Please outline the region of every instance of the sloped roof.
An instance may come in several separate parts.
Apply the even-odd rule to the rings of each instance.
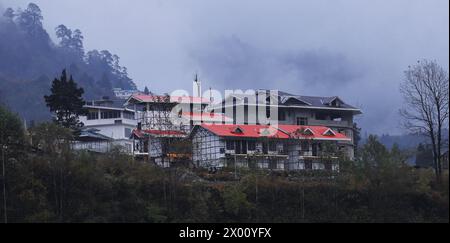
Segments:
[[[279,129],[280,129],[289,134],[291,138],[301,138],[317,140],[337,140],[348,141],[352,140],[345,135],[341,133],[334,131],[334,135],[327,135],[326,132],[331,128],[329,128],[325,126],[308,126],[288,125],[278,125]],[[307,135],[303,133],[301,133],[301,131],[306,129],[310,129],[313,133],[312,135]]]
[[[340,133],[336,132],[333,135],[325,134],[330,128],[323,126],[308,126],[286,125],[271,126],[269,125],[247,125],[215,124],[203,124],[200,126],[216,135],[222,137],[231,137],[254,138],[260,138],[265,137],[283,139],[302,139],[325,140],[347,141],[351,141],[351,139]],[[243,132],[241,133],[233,132],[238,128]],[[306,130],[312,131],[309,133],[303,133],[301,132]]]
[[[293,94],[286,92],[282,91],[278,91],[278,97],[277,97],[279,104],[277,105],[296,106],[301,106],[319,108],[347,109],[353,110],[360,114],[360,109],[348,104],[341,99],[337,96],[332,96],[328,97],[324,96],[308,96]],[[246,94],[233,94],[232,96],[242,100],[245,97],[249,97],[249,103],[256,103],[255,96]],[[338,99],[342,102],[339,107],[330,106],[330,104],[334,99]],[[297,100],[300,104],[289,104],[288,100],[289,101],[293,99]],[[260,94],[270,92],[270,90],[257,90],[256,92]]]
[[[257,138],[264,137],[277,138],[283,138],[285,139],[290,137],[287,134],[271,126],[267,125],[242,125],[220,124],[202,124],[201,127],[205,128],[213,133],[218,136],[227,137],[234,137]],[[238,128],[242,129],[242,133],[237,133],[234,131]]]
[[[97,132],[100,130],[94,129],[87,129],[81,131],[79,136],[75,139],[78,141],[107,141],[112,140],[112,138],[99,133]]]
[[[184,137],[188,135],[185,132],[177,130],[160,130],[152,129],[142,130],[134,129],[132,132],[132,136],[134,136],[138,138],[143,138],[146,136],[165,137]]]
[[[98,108],[103,109],[118,110],[122,110],[127,109],[124,104],[124,100],[116,99],[105,99],[101,100],[87,100],[84,106],[86,108]]]
[[[127,100],[127,103],[163,103],[167,102],[174,103],[184,103],[182,104],[191,103],[203,103],[205,104],[210,102],[208,99],[199,97],[187,96],[172,96],[156,95],[134,94]]]

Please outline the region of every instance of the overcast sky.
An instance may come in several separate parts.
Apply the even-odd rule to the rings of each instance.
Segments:
[[[397,113],[402,104],[398,89],[404,70],[419,59],[425,58],[437,61],[448,70],[449,50],[449,0],[394,0],[346,1],[332,0],[327,1],[273,0],[114,0],[33,0],[40,6],[44,16],[44,24],[52,36],[56,25],[63,24],[72,29],[79,28],[84,33],[86,50],[97,49],[107,49],[121,57],[122,65],[127,67],[130,75],[141,89],[146,85],[154,92],[169,92],[175,89],[191,89],[194,73],[198,72],[203,82],[203,88],[229,89],[271,88],[306,95],[340,96],[344,101],[363,109],[364,114],[356,119],[368,133],[401,133]],[[0,5],[25,8],[29,0],[0,0]]]

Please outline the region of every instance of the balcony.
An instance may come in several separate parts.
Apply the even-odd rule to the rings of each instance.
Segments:
[[[325,120],[317,120],[311,119],[308,121],[308,125],[314,125],[325,126],[338,127],[349,128],[353,127],[353,124],[351,122],[347,121],[343,121]]]
[[[137,122],[135,120],[124,118],[112,118],[110,119],[98,119],[92,120],[80,119],[81,123],[82,121],[85,126],[90,126],[109,125],[117,125],[121,124],[128,125],[136,126]]]

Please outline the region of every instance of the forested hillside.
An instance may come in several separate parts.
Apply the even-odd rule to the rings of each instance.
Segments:
[[[7,149],[2,151],[5,159],[5,177],[0,177],[0,184],[6,187],[5,193],[0,193],[0,200],[7,210],[0,209],[0,219],[11,223],[32,222],[159,222],[176,223],[185,222],[208,223],[244,223],[251,222],[264,223],[299,222],[448,222],[449,208],[448,171],[444,173],[441,183],[437,183],[432,169],[419,169],[406,165],[404,152],[395,147],[389,150],[380,143],[375,136],[370,136],[367,142],[360,149],[361,156],[355,161],[341,161],[338,174],[324,171],[277,171],[241,168],[226,168],[213,173],[203,169],[191,169],[179,164],[166,169],[145,161],[137,160],[117,149],[107,154],[98,154],[70,150],[72,131],[53,123],[41,123],[25,132],[19,118],[0,106],[0,144],[7,144]]]
[[[120,65],[118,56],[113,54],[106,50],[98,51],[99,50],[85,51],[83,43],[84,36],[80,30],[73,30],[63,25],[59,25],[54,29],[57,39],[56,43],[51,39],[48,32],[43,26],[43,15],[40,9],[36,4],[30,3],[25,10],[18,9],[14,10],[10,8],[6,9],[0,18],[0,102],[6,105],[26,119],[38,121],[49,119],[50,115],[45,105],[43,96],[48,93],[52,80],[60,74],[63,69],[67,69],[68,73],[72,75],[77,82],[85,90],[84,99],[91,99],[98,98],[105,95],[112,95],[112,88],[135,89],[136,85],[128,76],[126,68]]]

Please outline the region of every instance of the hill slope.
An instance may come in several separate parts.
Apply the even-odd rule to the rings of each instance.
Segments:
[[[128,77],[127,69],[119,65],[119,57],[106,50],[100,51],[96,50],[85,52],[83,45],[83,36],[81,30],[72,30],[62,25],[56,27],[56,35],[60,43],[54,43],[49,36],[48,32],[44,29],[42,24],[43,16],[38,6],[30,3],[25,10],[14,10],[7,8],[0,20],[0,103],[4,104],[24,118],[37,121],[49,119],[50,115],[44,101],[43,96],[48,93],[53,79],[59,76],[63,69],[67,69],[68,73],[72,75],[77,83],[85,90],[84,99],[94,99],[106,95],[113,95],[111,88],[136,89],[135,83]]]

